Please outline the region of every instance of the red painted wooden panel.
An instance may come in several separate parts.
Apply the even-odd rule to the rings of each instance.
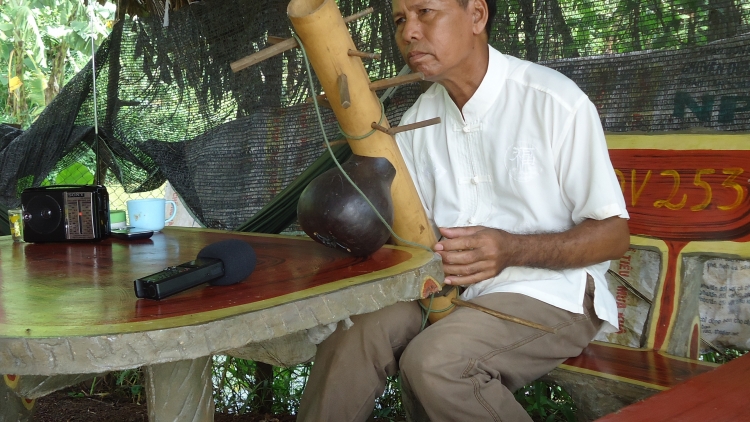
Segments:
[[[656,328],[653,347],[657,350],[662,349],[668,340],[667,335],[676,301],[676,261],[679,253],[689,241],[720,240],[750,241],[750,200],[748,196],[748,178],[750,174],[750,150],[668,150],[610,149],[610,155],[623,191],[630,216],[629,225],[632,234],[652,236],[666,241],[669,250],[666,258],[666,274],[661,296],[660,313],[656,317]],[[697,348],[693,348],[690,353],[697,353]]]
[[[748,197],[748,178],[750,174],[750,150],[655,150],[611,149],[610,155],[624,193],[630,217],[630,233],[651,236],[666,240],[682,241],[705,240],[750,240],[750,201]]]
[[[624,408],[619,411],[598,420],[602,422],[659,422],[668,421],[691,422],[733,422],[750,420],[750,408],[747,401],[750,396],[750,355],[746,355],[721,366],[714,370],[691,379],[671,389],[657,394],[643,401]]]
[[[635,380],[668,388],[672,387],[694,376],[713,370],[714,366],[704,365],[679,359],[674,359],[652,350],[631,349],[609,346],[597,343],[591,343],[579,356],[566,360],[564,364],[611,375]]]

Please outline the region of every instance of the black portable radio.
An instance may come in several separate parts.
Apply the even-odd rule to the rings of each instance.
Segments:
[[[96,185],[56,185],[25,189],[21,196],[23,221],[23,228],[24,242],[55,242],[100,240],[110,235],[109,206],[108,192],[104,186]]]

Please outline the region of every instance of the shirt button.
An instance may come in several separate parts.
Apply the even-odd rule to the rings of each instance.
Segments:
[[[479,184],[478,183],[478,176],[475,176],[471,178],[471,183],[475,185]]]
[[[471,130],[472,129],[468,126],[464,126],[462,129],[464,133],[469,133]]]

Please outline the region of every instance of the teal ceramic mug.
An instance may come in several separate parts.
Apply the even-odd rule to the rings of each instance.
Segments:
[[[126,201],[130,226],[140,229],[158,231],[164,228],[165,224],[173,220],[177,211],[175,201],[158,198],[148,198],[144,199],[136,199]],[[166,211],[166,203],[171,204],[171,215],[165,219]]]

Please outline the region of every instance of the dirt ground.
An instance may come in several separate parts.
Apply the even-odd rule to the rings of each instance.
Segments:
[[[136,422],[149,421],[146,403],[137,404],[126,398],[118,398],[111,396],[98,397],[94,396],[84,397],[71,397],[68,392],[63,390],[51,394],[37,400],[33,417],[34,422],[98,422],[102,421],[111,422]],[[230,415],[218,413],[215,416],[215,422],[292,422],[296,421],[296,415],[262,415],[256,414]]]

